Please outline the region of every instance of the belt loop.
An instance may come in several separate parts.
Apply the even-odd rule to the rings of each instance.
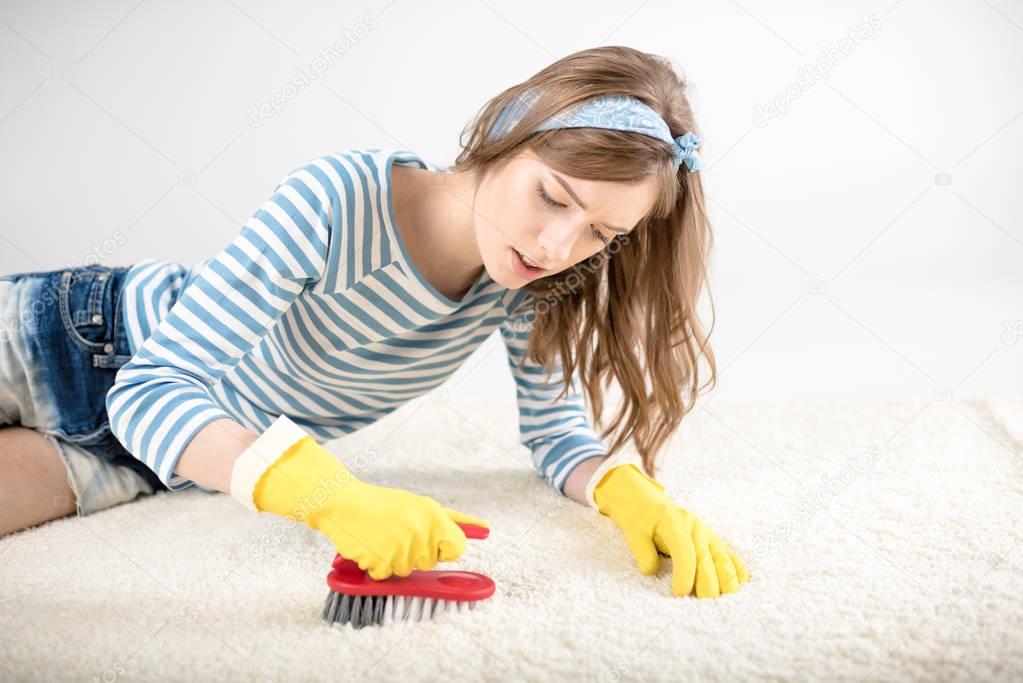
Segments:
[[[94,367],[108,369],[118,369],[131,360],[131,356],[111,353],[107,354],[94,354],[92,358]]]

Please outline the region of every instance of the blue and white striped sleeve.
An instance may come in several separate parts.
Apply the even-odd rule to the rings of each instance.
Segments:
[[[119,371],[106,399],[112,432],[130,453],[147,465],[171,491],[184,489],[195,483],[174,473],[178,459],[193,437],[212,420],[231,417],[210,395],[210,388],[243,358],[281,317],[303,289],[323,276],[330,237],[331,218],[338,193],[324,170],[328,166],[321,157],[295,169],[279,182],[269,199],[250,217],[234,240],[203,267],[131,359]]]
[[[607,447],[590,426],[583,399],[576,378],[572,376],[569,390],[565,397],[557,398],[563,389],[563,367],[559,359],[555,362],[554,370],[548,380],[544,367],[525,356],[533,320],[532,295],[527,294],[523,302],[501,324],[501,336],[505,343],[509,365],[515,382],[519,414],[520,441],[531,450],[532,459],[539,475],[564,496],[564,484],[573,470],[585,460],[607,454]]]

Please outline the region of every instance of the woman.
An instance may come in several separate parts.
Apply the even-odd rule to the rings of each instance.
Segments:
[[[368,484],[316,443],[355,431],[441,384],[497,328],[502,334],[517,387],[521,435],[541,476],[556,490],[613,518],[644,574],[658,570],[659,552],[673,557],[673,594],[710,597],[735,591],[749,576],[741,561],[704,523],[668,498],[654,476],[655,455],[690,409],[699,388],[697,361],[704,354],[714,375],[716,365],[694,307],[705,280],[711,232],[704,208],[695,127],[684,84],[665,59],[623,47],[602,47],[569,55],[489,101],[463,135],[463,149],[450,170],[433,166],[407,150],[351,150],[324,155],[291,171],[223,252],[193,268],[152,259],[127,268],[90,267],[11,276],[0,281],[6,333],[0,363],[3,471],[5,533],[74,512],[83,515],[160,490],[197,486],[229,493],[247,507],[292,518],[315,528],[377,580],[458,558],[467,542],[456,522],[486,523],[411,492]],[[616,436],[610,449],[588,424],[579,383],[600,423],[603,385],[613,377],[622,388],[623,401],[605,434]],[[639,458],[622,449],[630,439]]]

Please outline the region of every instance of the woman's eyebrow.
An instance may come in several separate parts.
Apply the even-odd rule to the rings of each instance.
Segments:
[[[585,210],[587,208],[565,179],[555,173],[551,172],[551,176],[559,183],[578,205]],[[603,223],[604,226],[616,232],[623,234],[630,232],[628,229],[610,225],[606,223]]]

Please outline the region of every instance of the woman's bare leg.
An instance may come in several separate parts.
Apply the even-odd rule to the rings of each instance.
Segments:
[[[3,503],[0,507],[0,537],[4,535],[71,514],[76,512],[76,497],[69,484],[67,470],[54,445],[45,437],[33,430],[21,427],[2,427],[0,431],[0,499]]]

